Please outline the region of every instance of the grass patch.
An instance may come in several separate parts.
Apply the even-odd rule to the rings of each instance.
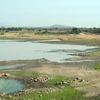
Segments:
[[[70,86],[70,81],[73,79],[69,78],[68,78],[64,76],[58,76],[52,75],[48,75],[49,79],[46,83],[47,87],[34,89],[33,87],[33,89],[29,89],[28,91],[18,96],[11,95],[10,98],[3,98],[1,99],[8,100],[94,100],[94,98],[98,98],[95,100],[99,100],[98,97],[88,98],[87,98],[83,96],[84,94],[84,93],[77,90]],[[26,71],[28,72],[20,71],[10,71],[9,73],[16,76],[31,76],[35,77],[40,76],[45,74],[39,74],[35,72]],[[67,81],[68,83],[69,84],[64,84],[59,86],[53,85],[57,82],[61,82],[59,81]],[[63,88],[60,87],[63,86]]]
[[[46,82],[49,87],[56,86],[54,85],[58,82],[67,81],[69,83],[66,85],[69,85],[71,80],[73,79],[63,76],[52,76],[54,75],[48,77],[51,78]]]
[[[94,66],[92,68],[96,70],[100,70],[100,62],[95,62]]]
[[[32,77],[30,76],[34,77],[39,76],[39,73],[35,72],[27,71],[10,71],[9,73],[12,75],[22,77],[27,76],[29,76]]]
[[[54,90],[53,92],[51,88],[51,92],[44,91],[38,92],[40,91],[31,92],[21,95],[17,97],[18,99],[19,100],[30,100],[28,99],[33,100],[87,100],[85,99],[87,98],[83,97],[83,93],[78,91],[79,90],[76,90],[71,87],[66,86],[65,88],[55,91]],[[13,97],[9,100],[14,100],[15,97]]]
[[[85,53],[87,55],[93,56],[96,55],[100,55],[100,50],[96,50],[98,51],[94,51]]]

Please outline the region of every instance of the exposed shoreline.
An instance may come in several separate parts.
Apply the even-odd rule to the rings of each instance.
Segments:
[[[65,34],[61,35],[55,35],[51,34],[53,35],[48,34],[44,35],[45,34],[41,35],[38,35],[25,33],[23,36],[19,35],[17,34],[19,33],[7,33],[3,35],[0,35],[0,39],[15,39],[16,40],[17,39],[25,41],[30,41],[41,40],[45,40],[43,39],[47,40],[50,39],[48,40],[53,39],[58,39],[62,41],[50,41],[52,42],[49,41],[45,43],[52,43],[67,44],[74,44],[89,45],[100,45],[99,43],[100,41],[100,35],[90,34],[79,34],[77,35],[73,34],[63,35]]]
[[[96,92],[93,94],[91,94],[91,89],[92,91],[96,84],[96,86],[99,90],[100,82],[99,84],[100,78],[99,80],[100,72],[98,71],[91,70],[92,67],[95,63],[95,61],[91,62],[88,61],[84,62],[68,62],[62,63],[52,62],[45,59],[38,59],[34,60],[16,60],[6,61],[2,61],[1,60],[0,65],[4,66],[18,64],[27,64],[24,66],[12,69],[4,70],[0,70],[0,73],[5,72],[9,72],[7,73],[18,71],[28,72],[28,71],[33,73],[35,72],[47,75],[57,75],[71,77],[71,78],[80,77],[88,81],[91,86],[90,88],[89,86],[89,91],[86,91],[87,93],[86,97],[87,96],[96,96],[100,93],[95,90],[92,92]],[[54,44],[52,43],[65,44],[69,44],[86,45],[99,46],[100,48],[100,39],[97,35],[98,38],[94,38],[90,39],[82,38],[83,39],[75,38],[73,41],[73,38],[69,39],[65,39],[59,36],[60,38],[57,37],[56,39],[59,39],[62,41],[43,41],[43,43],[49,43]],[[1,39],[19,39],[23,41],[34,41],[44,39],[44,37],[40,38],[32,37],[31,38],[25,37],[9,37],[11,36],[5,37],[7,36],[2,37],[0,36]],[[19,77],[15,76],[14,79],[20,80],[25,86],[25,89],[32,88],[33,88],[31,84],[29,85],[28,81],[32,78],[30,77]],[[96,55],[97,56],[85,56],[80,59],[99,59],[100,61],[100,56]],[[75,88],[79,90],[85,91],[83,90],[86,89],[88,88],[86,87],[82,90],[83,87],[78,86]],[[53,38],[46,37],[45,39],[54,39],[56,38],[51,37]],[[21,91],[15,92],[19,94],[20,94]],[[22,92],[23,94],[23,89]],[[98,60],[97,62],[99,62]],[[12,94],[14,94],[13,92]]]

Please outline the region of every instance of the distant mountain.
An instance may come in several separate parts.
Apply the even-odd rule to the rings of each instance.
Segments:
[[[74,28],[72,26],[68,26],[64,25],[54,24],[55,25],[47,26],[34,27],[31,26],[31,27],[28,26],[27,28]],[[2,23],[0,23],[0,27],[16,27],[18,26],[13,26]],[[20,27],[20,26],[19,25],[19,27]]]
[[[36,27],[39,28],[74,28],[72,26],[68,26],[64,25],[55,24],[51,26],[46,26]]]
[[[72,28],[74,27],[63,25],[56,24],[49,27],[50,28]]]

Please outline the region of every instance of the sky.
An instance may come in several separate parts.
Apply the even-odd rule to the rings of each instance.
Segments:
[[[50,26],[56,24],[71,26],[78,27],[100,27],[100,0],[0,0],[0,26],[17,27],[33,27],[46,26]]]

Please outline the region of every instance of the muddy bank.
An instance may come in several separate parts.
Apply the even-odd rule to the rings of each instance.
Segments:
[[[99,57],[98,58],[95,58],[95,60],[94,59],[92,59],[93,61],[88,61],[89,60],[89,58],[87,59],[87,61],[84,61],[84,59],[86,60],[85,56],[84,58],[81,58],[81,60],[79,60],[79,62],[77,61],[78,59],[75,58],[74,60],[76,59],[76,61],[73,61],[73,59],[66,59],[66,61],[69,61],[64,63],[57,63],[57,62],[52,62],[45,59],[37,59],[37,60],[12,60],[12,61],[2,61],[0,62],[0,66],[13,66],[13,65],[16,65],[19,64],[19,66],[14,68],[10,68],[10,69],[8,69],[9,71],[10,69],[22,69],[23,70],[23,67],[24,69],[30,69],[30,68],[38,68],[38,67],[46,66],[48,68],[48,67],[57,68],[57,67],[60,67],[62,68],[65,67],[68,68],[69,67],[69,68],[84,68],[85,69],[85,68],[91,68],[97,62],[99,62],[99,61],[94,61],[98,59],[99,60],[100,58]],[[24,64],[23,66],[21,65],[20,64]],[[80,61],[83,60],[83,61]],[[71,61],[72,60],[72,61]]]
[[[31,38],[27,37],[23,38],[25,37],[21,37],[17,38],[19,37],[13,38],[14,37],[10,38],[6,38],[4,37],[2,38],[0,37],[1,40],[13,40],[21,42],[30,42],[28,41],[33,42],[39,42],[43,43],[56,44],[69,44],[80,45],[93,46],[100,46],[100,38],[96,39],[84,39],[86,38],[81,39],[75,38],[77,39],[69,38],[71,39],[56,37],[58,38],[52,38],[54,37],[50,38],[49,37],[47,38]]]
[[[83,86],[79,84],[75,83],[75,88],[79,90],[83,91],[87,93],[85,96],[97,96],[100,92],[99,93],[100,79],[100,72],[98,71],[90,70],[91,68],[95,63],[96,62],[88,62],[90,61],[84,62],[71,62],[61,63],[51,62],[47,60],[43,59],[39,59],[37,60],[23,60],[0,62],[0,64],[5,65],[16,64],[20,62],[20,64],[21,64],[25,63],[26,65],[22,68],[23,67],[13,68],[15,69],[1,70],[0,72],[14,72],[18,73],[19,71],[23,71],[24,75],[29,72],[33,73],[35,72],[43,74],[44,76],[38,76],[38,74],[35,76],[20,76],[8,77],[10,78],[19,80],[25,86],[24,89],[21,90],[17,92],[12,93],[12,94],[5,95],[2,97],[6,96],[4,97],[10,98],[9,96],[13,95],[17,96],[23,94],[24,94],[28,91],[34,91],[34,89],[43,88],[48,88],[47,84],[44,83],[49,80],[47,76],[44,75],[55,75],[65,76],[71,78],[73,78],[80,77],[88,82],[88,85],[84,86]],[[98,88],[94,89],[92,89],[96,86]],[[93,91],[93,93],[90,92]]]

